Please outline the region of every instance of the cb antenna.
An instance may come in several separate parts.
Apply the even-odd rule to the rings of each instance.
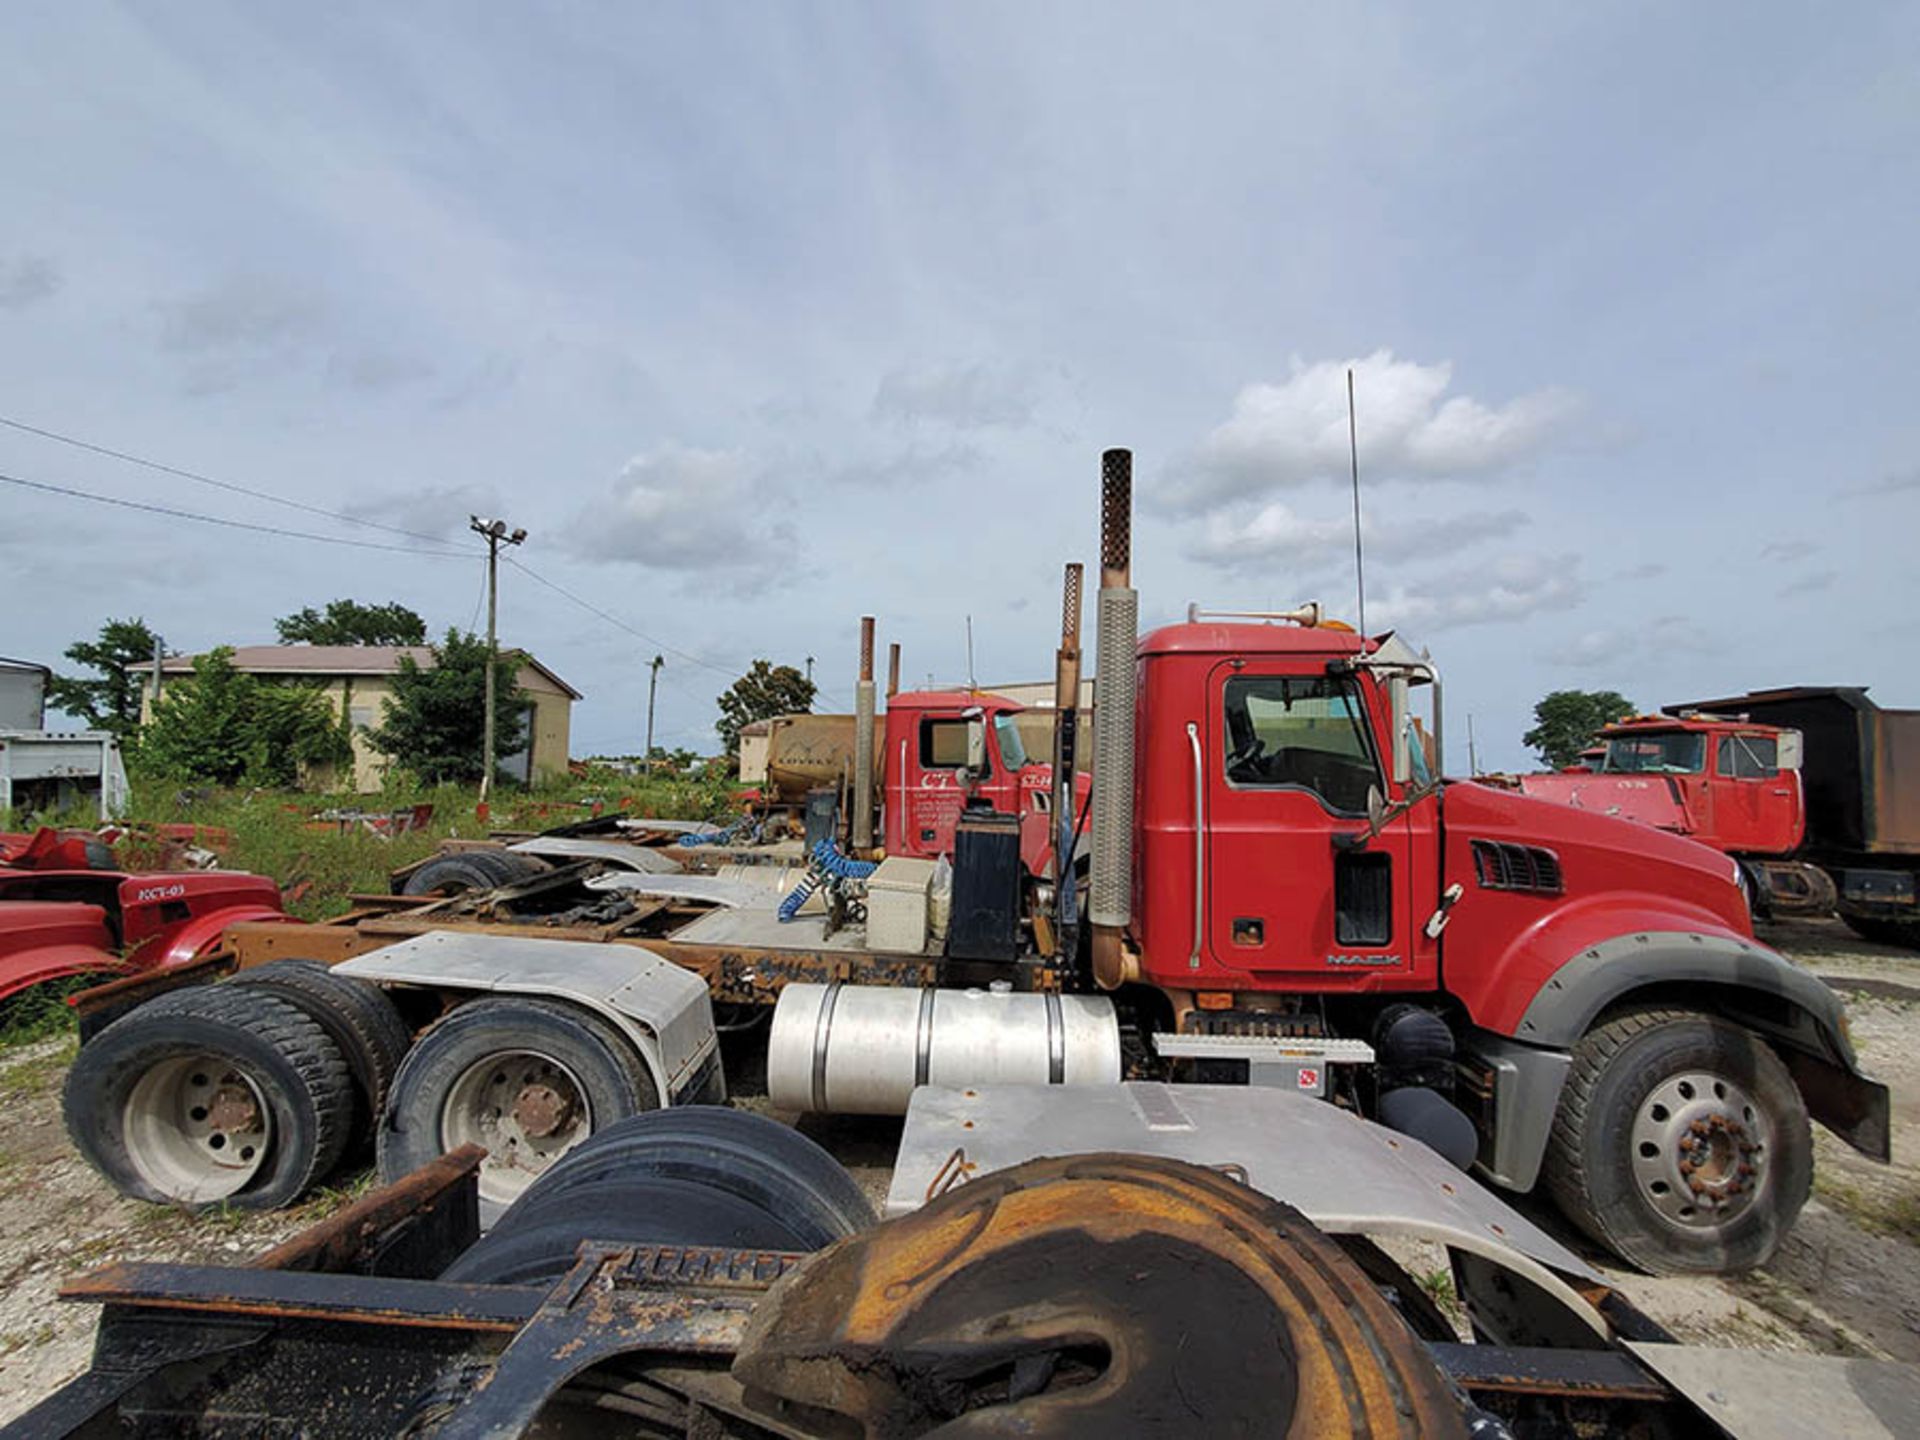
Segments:
[[[1346,372],[1349,408],[1350,450],[1352,482],[1358,623],[1363,649],[1367,633],[1364,606],[1364,568],[1361,523],[1360,487],[1357,456],[1357,426],[1355,414],[1353,369],[1349,367]]]

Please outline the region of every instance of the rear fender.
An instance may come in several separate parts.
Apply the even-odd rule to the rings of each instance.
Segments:
[[[1862,1153],[1884,1162],[1890,1158],[1890,1097],[1886,1086],[1862,1073],[1848,1036],[1844,1007],[1832,989],[1765,946],[1736,936],[1692,931],[1640,931],[1591,944],[1560,965],[1534,995],[1507,1036],[1524,1046],[1467,1043],[1487,1059],[1563,1055],[1608,1012],[1630,1005],[1679,1005],[1740,1023],[1772,1043],[1796,1079],[1810,1115]],[[1529,1185],[1537,1170],[1566,1070],[1563,1064],[1522,1065],[1531,1083],[1514,1089],[1515,1106],[1498,1114],[1498,1126],[1508,1143],[1495,1145],[1505,1159],[1503,1183]]]

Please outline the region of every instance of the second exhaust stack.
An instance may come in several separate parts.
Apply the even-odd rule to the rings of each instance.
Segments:
[[[1089,915],[1092,930],[1094,977],[1103,988],[1113,989],[1130,978],[1131,966],[1125,951],[1124,931],[1131,919],[1131,872],[1134,794],[1135,697],[1137,674],[1137,593],[1130,585],[1131,451],[1111,448],[1102,457],[1101,576],[1096,615],[1097,658],[1091,807],[1092,858]]]

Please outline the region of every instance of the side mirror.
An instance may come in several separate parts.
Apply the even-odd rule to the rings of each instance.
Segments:
[[[1803,753],[1803,734],[1796,730],[1782,730],[1778,736],[1777,749],[1777,768],[1782,771],[1798,771],[1802,769]]]
[[[986,768],[986,737],[984,720],[977,715],[967,718],[965,768],[975,776],[982,774]]]
[[[1367,800],[1367,811],[1369,828],[1376,836],[1387,822],[1387,806],[1385,798],[1377,785],[1370,785]]]
[[[1409,701],[1409,683],[1405,675],[1396,675],[1388,681],[1391,717],[1391,780],[1398,785],[1404,785],[1410,781],[1412,774],[1410,747]]]

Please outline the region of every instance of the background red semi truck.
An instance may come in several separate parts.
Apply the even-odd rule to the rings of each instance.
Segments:
[[[1637,717],[1602,730],[1603,754],[1593,769],[1516,777],[1523,793],[1649,824],[1699,841],[1740,859],[1761,913],[1822,914],[1835,912],[1864,937],[1920,948],[1920,712],[1884,709],[1868,698],[1864,687],[1795,687],[1668,707],[1663,715]]]

